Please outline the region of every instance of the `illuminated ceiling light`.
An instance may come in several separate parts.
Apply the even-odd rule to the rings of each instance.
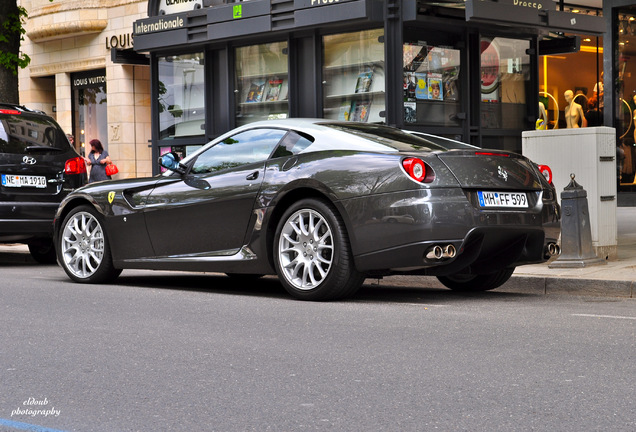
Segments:
[[[590,38],[586,38],[582,40],[585,42],[591,42],[591,39]]]
[[[580,48],[580,52],[593,53],[603,54],[603,47],[598,47],[598,49],[594,46],[589,46],[582,45]]]
[[[574,9],[573,8],[572,13],[580,13],[580,10],[578,9]]]

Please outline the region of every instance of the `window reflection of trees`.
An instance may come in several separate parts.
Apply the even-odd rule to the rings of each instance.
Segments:
[[[162,57],[158,58],[158,84],[157,95],[160,129],[160,139],[165,139],[178,137],[203,135],[205,126],[205,105],[204,96],[205,92],[204,67],[205,62],[203,52]]]
[[[93,104],[102,104],[107,103],[106,90],[105,85],[101,85],[96,87],[82,88],[79,89],[79,93],[78,102],[80,106],[87,106]],[[101,97],[98,101],[98,99],[101,95]]]

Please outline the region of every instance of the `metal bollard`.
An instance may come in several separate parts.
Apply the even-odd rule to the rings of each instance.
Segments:
[[[593,250],[592,244],[587,192],[574,179],[576,174],[570,174],[571,182],[566,186],[561,194],[561,206],[562,210],[561,227],[561,254],[556,260],[549,264],[549,268],[578,268],[607,263],[602,259],[597,257]]]

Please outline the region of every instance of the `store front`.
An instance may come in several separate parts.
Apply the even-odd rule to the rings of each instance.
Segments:
[[[102,137],[101,141],[104,148],[108,148],[108,136],[107,123],[103,120],[107,118],[107,104],[106,69],[100,69],[98,70],[71,74],[71,80],[73,100],[73,142],[77,151],[83,154],[88,142],[95,137]]]
[[[606,98],[606,104],[610,102],[608,116],[620,131],[617,143],[622,157],[619,161],[619,204],[628,205],[636,205],[636,126],[636,1],[616,0],[604,1],[603,10],[604,14],[611,18],[609,25],[612,37],[604,43],[605,50],[612,52],[612,56],[606,59],[606,68],[610,73],[604,75],[604,82],[605,94],[611,97]]]
[[[548,0],[549,10],[515,6],[514,1],[488,2],[429,2],[410,0],[254,0],[243,2],[224,0],[201,0],[175,5],[163,0],[149,0],[147,17],[134,23],[135,50],[150,54],[152,75],[153,158],[172,149],[184,155],[213,138],[237,126],[262,119],[292,117],[313,117],[383,123],[462,140],[480,146],[521,152],[521,131],[535,128],[541,96],[540,81],[550,83],[547,76],[540,76],[541,44],[545,39],[564,39],[563,26],[575,34],[601,36],[605,28],[601,17],[588,15],[583,20],[573,13],[556,10],[556,3]],[[579,19],[576,25],[568,24],[573,16]],[[551,53],[561,52],[554,42]],[[548,111],[556,109],[546,102]]]

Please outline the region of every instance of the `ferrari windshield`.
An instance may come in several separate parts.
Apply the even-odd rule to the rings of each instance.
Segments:
[[[376,143],[388,146],[399,151],[411,151],[415,150],[422,151],[445,151],[449,148],[441,145],[430,140],[404,132],[398,129],[376,124],[348,123],[322,123],[320,125],[361,137]]]

